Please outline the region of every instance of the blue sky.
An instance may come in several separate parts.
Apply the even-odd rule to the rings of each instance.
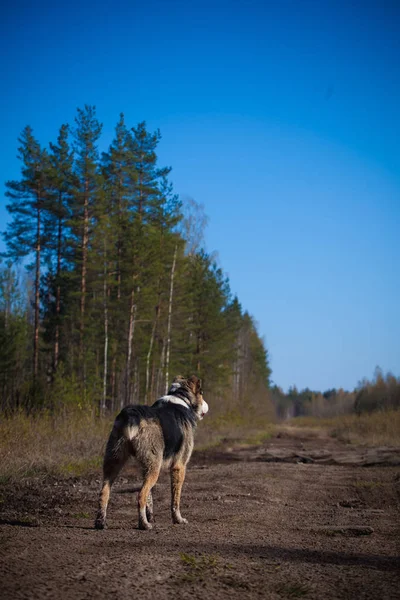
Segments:
[[[244,308],[254,315],[269,350],[274,381],[280,385],[326,389],[332,387],[353,388],[363,376],[371,376],[376,365],[400,375],[400,234],[400,4],[396,1],[263,1],[253,0],[176,1],[53,2],[16,0],[1,8],[0,21],[1,80],[0,111],[2,142],[0,146],[0,184],[19,175],[16,140],[23,127],[29,123],[42,144],[54,139],[62,122],[73,122],[76,107],[94,103],[104,127],[102,141],[104,149],[111,140],[119,112],[123,111],[129,125],[145,119],[150,129],[160,128],[163,138],[159,149],[160,163],[170,165],[176,192],[204,203],[210,222],[206,235],[207,250],[215,250]],[[7,218],[4,198],[0,205],[2,230]]]

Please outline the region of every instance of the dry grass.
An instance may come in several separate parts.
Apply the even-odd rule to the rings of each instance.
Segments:
[[[213,417],[209,416],[201,423],[196,433],[196,441],[195,448],[198,450],[204,450],[219,446],[233,443],[255,445],[262,443],[271,437],[275,432],[275,425],[268,416],[252,413],[244,415],[238,411],[229,411]]]
[[[106,418],[99,418],[87,411],[79,411],[56,417],[41,413],[33,417],[22,413],[6,418],[0,418],[0,481],[15,480],[27,477],[53,475],[58,477],[81,476],[91,473],[100,472],[105,445],[114,419],[113,415]],[[263,417],[248,416],[245,418],[235,411],[211,418],[207,417],[198,427],[195,447],[202,450],[231,442],[260,443],[272,435],[273,426]]]
[[[112,424],[112,418],[100,419],[84,411],[62,417],[54,417],[44,414],[33,417],[21,413],[0,421],[0,480],[17,479],[40,474],[53,474],[58,476],[81,475],[88,471],[92,471],[100,467],[106,440]]]
[[[99,473],[106,441],[113,422],[113,416],[101,419],[85,410],[57,417],[43,414],[32,417],[22,413],[0,420],[0,481],[15,480],[36,475],[79,476],[95,472]],[[292,419],[288,424],[292,435],[307,430],[307,435],[330,435],[351,443],[369,446],[400,446],[400,411],[393,410],[359,415],[348,415],[327,419],[304,417]],[[221,445],[232,444],[261,444],[274,435],[281,428],[273,424],[265,415],[246,414],[233,411],[213,417],[209,416],[199,426],[196,437],[196,449],[203,450]]]
[[[290,425],[303,428],[320,429],[326,430],[330,435],[346,442],[356,444],[374,447],[375,446],[400,446],[400,410],[389,410],[370,413],[344,415],[327,419],[312,417],[301,417],[295,418],[290,421]]]

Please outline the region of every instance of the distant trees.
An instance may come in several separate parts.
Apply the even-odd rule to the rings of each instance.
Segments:
[[[300,391],[295,386],[291,386],[286,394],[280,389],[276,387],[272,388],[272,397],[278,417],[285,419],[301,416],[308,416],[323,417],[327,418],[352,412],[354,408],[355,392],[348,392],[341,389],[337,390],[333,389],[323,393],[319,391],[314,391],[307,388]]]
[[[342,389],[330,389],[324,392],[314,391],[307,388],[300,391],[294,386],[289,388],[288,392],[284,393],[279,387],[273,386],[270,392],[277,416],[282,419],[287,419],[299,416],[310,416],[327,418],[355,412],[358,414],[380,410],[395,409],[400,409],[400,378],[397,378],[390,373],[385,374],[377,367],[372,381],[365,379],[359,383],[356,389],[350,392]]]
[[[369,412],[386,409],[400,409],[400,378],[396,378],[393,374],[389,373],[385,375],[379,367],[377,367],[372,381],[364,380],[361,383],[356,393],[354,408],[356,413]]]
[[[100,156],[98,147],[102,128],[93,105],[77,110],[74,128],[62,124],[56,141],[46,149],[40,146],[29,126],[25,128],[20,138],[21,178],[6,183],[11,221],[4,235],[7,247],[5,262],[0,264],[0,394],[3,411],[25,406],[30,409],[45,406],[55,411],[60,404],[93,406],[99,412],[116,409],[129,402],[152,402],[157,395],[164,393],[173,374],[195,372],[204,379],[206,389],[229,404],[253,397],[267,403],[270,371],[267,351],[252,319],[231,294],[228,280],[211,255],[201,249],[206,218],[201,206],[191,200],[182,205],[169,180],[171,168],[158,165],[157,148],[161,137],[159,131],[149,133],[145,121],[130,129],[121,113],[110,148]],[[22,258],[28,265],[28,277],[22,280],[16,265]]]

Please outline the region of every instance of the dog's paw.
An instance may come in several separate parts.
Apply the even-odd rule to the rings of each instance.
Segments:
[[[107,526],[105,521],[101,519],[96,519],[94,525],[95,529],[98,530],[102,530],[107,529]]]
[[[142,521],[140,522],[139,523],[138,528],[141,530],[150,530],[154,527],[153,526],[151,523]]]
[[[184,524],[188,524],[189,522],[186,518],[180,517],[181,518],[174,517],[173,522],[175,524],[180,524],[178,525]]]
[[[154,514],[146,509],[146,513],[147,521],[150,523],[155,523]]]

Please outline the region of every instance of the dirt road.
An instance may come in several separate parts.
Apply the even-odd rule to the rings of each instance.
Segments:
[[[154,495],[156,523],[152,532],[136,530],[136,487],[139,481],[132,467],[127,469],[114,488],[109,511],[109,530],[96,532],[92,527],[100,478],[38,481],[33,480],[17,486],[3,485],[0,501],[0,587],[3,600],[29,598],[83,599],[88,598],[214,599],[233,598],[380,599],[399,598],[400,492],[400,453],[386,450],[372,453],[342,445],[336,440],[314,437],[289,431],[259,447],[226,448],[221,451],[210,451],[193,456],[183,493],[182,514],[190,520],[187,526],[171,525],[169,513],[169,482],[166,474],[162,476]]]

